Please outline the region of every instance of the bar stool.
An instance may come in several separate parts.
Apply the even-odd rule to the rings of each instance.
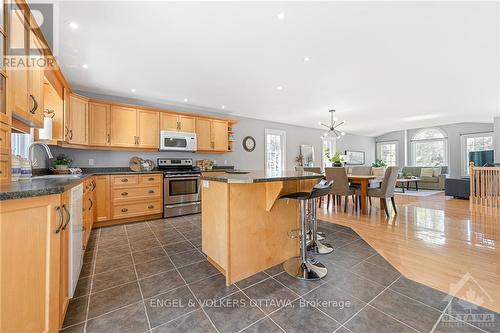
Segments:
[[[317,213],[316,211],[317,197],[316,197],[309,200],[309,207],[310,211],[308,215],[309,219],[309,224],[308,241],[307,250],[315,254],[328,254],[333,252],[333,248],[330,244],[321,242],[325,237],[321,236],[317,229]]]
[[[328,182],[325,180],[321,180],[318,184],[314,186],[312,192],[298,192],[285,195],[279,198],[282,199],[290,199],[299,201],[300,213],[300,231],[299,235],[300,239],[300,255],[286,261],[283,265],[284,270],[289,274],[294,277],[305,280],[317,280],[323,278],[327,273],[327,268],[317,260],[307,257],[307,241],[306,218],[306,203],[313,199],[326,195],[330,192],[333,182]]]

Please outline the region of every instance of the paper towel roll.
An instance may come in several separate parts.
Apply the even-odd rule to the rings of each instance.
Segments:
[[[52,140],[52,123],[53,125],[52,118],[50,117],[44,117],[44,127],[40,129],[39,130],[39,139],[42,140]]]

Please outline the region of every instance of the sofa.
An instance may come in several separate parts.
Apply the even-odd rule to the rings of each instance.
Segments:
[[[470,193],[470,178],[447,178],[445,181],[445,196],[451,196],[456,198],[469,199]]]
[[[448,166],[430,167],[423,167],[410,166],[406,166],[402,168],[400,175],[401,179],[404,175],[410,174],[413,176],[421,178],[418,184],[419,189],[445,190],[445,180],[448,174]],[[425,168],[424,173],[429,172],[429,168],[433,169],[432,170],[432,174],[423,175],[421,170]],[[415,184],[410,182],[409,188],[415,188]]]

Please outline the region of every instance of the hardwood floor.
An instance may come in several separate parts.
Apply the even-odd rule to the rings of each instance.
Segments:
[[[380,208],[378,200],[373,200],[368,216],[353,212],[352,202],[350,202],[346,213],[339,207],[331,204],[329,212],[324,204],[318,211],[318,218],[350,227],[392,264],[406,277],[426,285],[457,296],[500,313],[500,210],[470,207],[469,201],[450,198],[441,193],[425,197],[402,195],[396,195],[396,202],[399,214],[387,218]]]

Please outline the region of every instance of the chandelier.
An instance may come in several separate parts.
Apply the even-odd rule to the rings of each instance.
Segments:
[[[319,125],[323,126],[327,128],[328,128],[328,132],[325,132],[322,137],[323,138],[330,137],[334,137],[337,139],[339,139],[346,134],[345,132],[341,131],[338,130],[338,127],[346,123],[346,121],[345,120],[339,121],[337,119],[334,114],[335,114],[336,110],[329,110],[330,114],[330,124],[324,124],[323,122],[319,122]]]

